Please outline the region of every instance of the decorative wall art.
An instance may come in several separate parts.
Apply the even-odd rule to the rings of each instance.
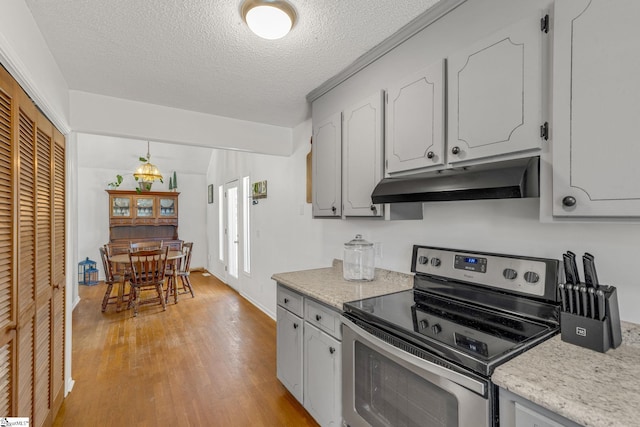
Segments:
[[[259,199],[263,199],[267,198],[267,182],[265,179],[264,181],[256,182],[252,184],[252,197],[254,200]]]

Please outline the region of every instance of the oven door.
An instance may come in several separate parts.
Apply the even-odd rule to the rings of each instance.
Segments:
[[[409,353],[375,336],[343,317],[343,425],[351,427],[382,426],[387,427],[391,426],[418,427],[427,426],[440,427],[491,426],[492,422],[489,384],[487,380],[462,373],[440,365]]]

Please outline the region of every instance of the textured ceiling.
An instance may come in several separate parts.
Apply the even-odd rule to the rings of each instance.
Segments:
[[[66,80],[71,89],[291,128],[309,117],[306,95],[436,3],[439,0],[290,0],[298,14],[298,22],[290,34],[280,40],[268,41],[253,35],[243,22],[239,13],[241,0],[25,0]]]

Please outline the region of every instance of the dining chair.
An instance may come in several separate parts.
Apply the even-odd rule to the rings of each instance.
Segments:
[[[193,244],[193,242],[187,242],[183,244],[183,251],[184,257],[181,259],[177,273],[177,277],[181,280],[183,291],[179,293],[184,294],[190,291],[192,298],[196,296],[195,295],[190,281],[190,266]]]
[[[167,276],[167,288],[165,298],[165,302],[169,302],[169,297],[173,294],[177,302],[177,295],[191,293],[192,299],[195,295],[190,280],[189,274],[193,242],[188,242],[183,244],[182,250],[183,256],[172,264],[177,270],[175,275],[173,275],[173,270],[171,276]],[[178,288],[177,278],[179,278],[182,285],[182,291],[180,292]],[[174,282],[174,277],[176,278],[176,282]]]
[[[163,287],[165,276],[166,263],[168,251],[168,246],[161,249],[129,251],[131,276],[130,281],[133,294],[132,303],[134,310],[134,318],[138,313],[138,309],[141,304],[151,304],[159,300],[164,312],[167,306],[163,297]],[[142,291],[154,290],[158,296],[142,299]]]
[[[130,245],[130,249],[133,251],[148,250],[161,249],[163,246],[163,240],[145,240],[147,241],[132,242]]]
[[[107,247],[105,245],[99,248],[105,274],[105,283],[107,286],[103,299],[101,307],[101,311],[104,313],[108,304],[116,304],[118,300],[118,295],[111,295],[113,290],[113,285],[121,285],[123,281],[123,275],[114,273],[115,269],[109,258]],[[123,297],[129,297],[128,293],[127,295],[123,295]]]

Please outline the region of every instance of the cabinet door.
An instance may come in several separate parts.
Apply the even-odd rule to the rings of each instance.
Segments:
[[[303,320],[284,309],[278,306],[277,309],[277,377],[283,384],[300,403],[303,403],[303,367],[302,363],[303,355]]]
[[[452,55],[448,60],[448,161],[452,164],[475,159],[540,149],[542,142],[539,129],[542,124],[542,69],[544,62],[541,53],[543,33],[541,29],[541,15],[520,21]]]
[[[110,198],[110,208],[111,206],[110,215],[111,218],[131,218],[133,212],[131,208],[132,204],[132,200],[131,196],[119,196],[112,195]]]
[[[305,343],[304,358],[304,407],[321,426],[340,426],[342,416],[341,397],[341,343],[308,323],[305,323],[305,330],[304,339]]]
[[[137,196],[134,198],[135,204],[135,217],[142,219],[155,219],[155,196]]]
[[[417,169],[441,167],[445,163],[444,141],[444,59],[419,72],[408,76],[387,89],[385,158],[387,174]]]
[[[344,216],[380,216],[384,213],[381,204],[372,204],[371,195],[375,187],[382,178],[383,160],[383,147],[382,143],[383,127],[383,92],[378,92],[366,99],[344,110],[343,115],[343,199]]]
[[[341,114],[337,113],[325,120],[313,125],[312,159],[313,165],[312,169],[313,179],[312,183],[313,191],[313,215],[317,217],[340,217],[342,213],[341,204]]]
[[[159,207],[159,218],[177,218],[178,214],[177,205],[177,197],[158,197]]]
[[[640,2],[629,0],[606,1],[602,0],[558,0],[555,4],[555,20],[553,85],[553,214],[557,216],[581,216],[640,217],[640,170],[637,166],[637,160],[640,155],[640,146],[637,142],[637,122],[640,109],[640,59],[637,42],[640,37]]]

